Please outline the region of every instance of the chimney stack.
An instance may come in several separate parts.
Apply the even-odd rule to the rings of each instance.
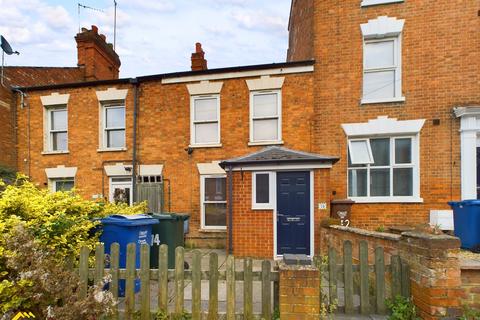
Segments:
[[[119,70],[121,63],[118,54],[113,49],[113,45],[106,42],[106,36],[98,33],[98,29],[97,26],[92,25],[91,30],[84,28],[75,37],[77,44],[78,62],[78,66],[84,69],[84,80],[88,81],[97,80],[119,79]]]
[[[202,50],[202,46],[201,43],[196,43],[196,50],[191,56],[191,70],[193,71],[197,71],[206,70],[208,69],[207,65],[207,61],[204,56],[205,56],[205,52]]]

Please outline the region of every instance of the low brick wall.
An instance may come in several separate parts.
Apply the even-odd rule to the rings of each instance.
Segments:
[[[321,229],[321,253],[326,255],[329,246],[334,248],[341,254],[344,240],[351,240],[354,250],[354,258],[358,257],[358,246],[361,241],[367,241],[369,248],[369,262],[373,261],[373,252],[377,246],[384,247],[385,255],[385,262],[389,263],[391,255],[399,255],[410,267],[410,277],[412,297],[422,319],[437,319],[454,318],[462,313],[462,307],[479,308],[480,300],[480,270],[462,266],[459,258],[460,242],[458,238],[445,235],[434,235],[416,232],[404,232],[400,235],[369,231],[360,229],[337,226],[330,226]]]
[[[461,300],[462,305],[473,309],[480,310],[480,267],[478,264],[474,266],[469,264],[461,264],[461,275],[462,289],[464,290],[464,294]]]

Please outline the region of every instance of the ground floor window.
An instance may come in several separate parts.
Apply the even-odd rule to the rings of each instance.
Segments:
[[[53,192],[65,191],[69,191],[73,189],[74,187],[74,178],[61,178],[59,179],[52,179],[52,188]]]
[[[133,194],[132,181],[132,177],[111,177],[110,180],[110,189],[109,187],[110,193],[109,198],[110,202],[119,203],[125,203],[132,206]]]
[[[415,186],[418,182],[418,165],[416,160],[418,153],[414,137],[377,137],[375,138],[369,138],[350,140],[348,154],[348,195],[352,198],[394,198],[398,197],[399,200],[404,197],[418,197]]]
[[[274,209],[274,191],[275,187],[274,172],[253,172],[252,175],[252,209]]]
[[[207,176],[201,176],[201,211],[202,229],[226,229],[226,209],[227,205],[226,196],[226,177],[223,175],[211,175]]]

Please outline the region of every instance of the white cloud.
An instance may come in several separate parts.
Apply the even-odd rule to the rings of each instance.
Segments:
[[[287,32],[287,22],[279,16],[270,15],[262,12],[234,12],[232,16],[238,23],[241,27],[252,30],[261,31],[271,31],[276,32],[283,35]]]

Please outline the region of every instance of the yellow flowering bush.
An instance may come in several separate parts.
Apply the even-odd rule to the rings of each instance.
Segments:
[[[13,257],[19,252],[10,252],[6,246],[7,241],[15,236],[14,230],[20,226],[28,233],[39,248],[43,248],[47,252],[51,252],[58,261],[63,264],[66,259],[79,257],[80,246],[87,246],[93,250],[98,240],[96,232],[99,222],[95,220],[112,214],[136,214],[146,212],[146,202],[131,207],[124,204],[115,204],[86,200],[73,192],[59,192],[53,193],[45,189],[39,189],[24,176],[18,176],[12,184],[8,185],[0,181],[0,312],[6,312],[6,305],[8,310],[12,305],[7,303],[10,296],[16,296],[15,307],[21,307],[23,303],[22,292],[31,284],[27,283],[22,279],[12,280],[11,269],[7,267],[6,262],[7,257]]]

